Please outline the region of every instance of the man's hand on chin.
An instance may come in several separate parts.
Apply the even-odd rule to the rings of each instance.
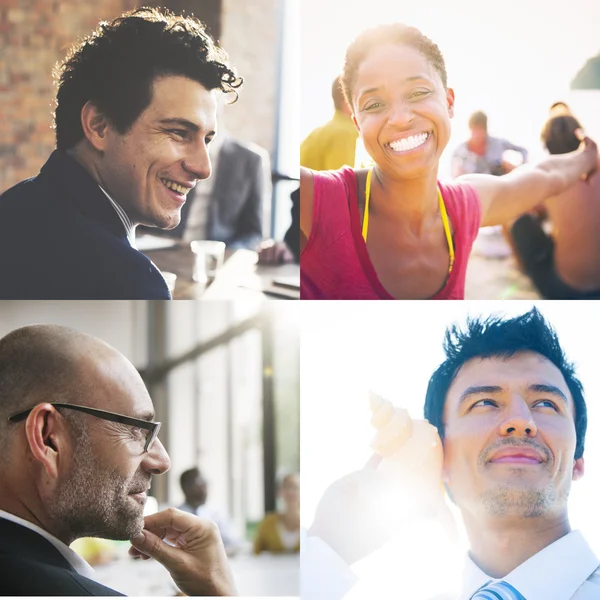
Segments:
[[[170,508],[146,517],[143,531],[131,540],[132,548],[128,551],[132,557],[153,558],[162,564],[169,572],[180,589],[189,596],[238,596],[224,547],[217,526],[213,522],[173,508]]]

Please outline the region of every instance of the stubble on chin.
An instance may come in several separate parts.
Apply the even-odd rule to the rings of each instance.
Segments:
[[[131,481],[112,471],[103,471],[99,461],[91,453],[89,444],[82,444],[80,453],[75,459],[72,471],[67,478],[58,485],[52,500],[47,508],[49,516],[59,525],[61,530],[68,531],[72,540],[82,537],[98,537],[115,540],[128,540],[141,530],[144,524],[143,507],[128,495],[128,491],[131,487]]]
[[[488,516],[501,517],[508,517],[512,516],[526,519],[540,517],[549,513],[556,504],[556,494],[553,488],[543,490],[527,489],[518,489],[514,487],[504,485],[493,489],[485,491],[479,498],[478,502]]]

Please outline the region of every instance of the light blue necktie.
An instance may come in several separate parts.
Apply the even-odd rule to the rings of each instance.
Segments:
[[[512,585],[504,581],[492,582],[490,581],[483,586],[472,595],[470,600],[526,600],[523,595],[518,592]]]

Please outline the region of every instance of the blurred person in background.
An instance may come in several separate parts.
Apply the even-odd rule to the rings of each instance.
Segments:
[[[267,151],[254,144],[240,142],[228,132],[219,132],[209,147],[209,154],[212,164],[213,174],[208,180],[199,182],[189,194],[181,212],[181,223],[168,234],[186,241],[201,240],[223,241],[229,249],[257,249],[263,237],[263,221],[264,207],[270,203],[272,190],[270,160]]]
[[[300,490],[298,474],[292,473],[283,477],[279,484],[278,495],[283,505],[283,511],[268,514],[259,525],[254,540],[254,553],[268,552],[272,553],[299,552],[300,548]]]
[[[551,299],[600,299],[600,176],[596,172],[588,182],[579,182],[562,193],[546,199],[538,210],[522,216],[510,226],[510,235],[515,253],[524,271],[530,278],[542,296]],[[551,108],[549,117],[542,130],[541,137],[544,146],[551,155],[559,155],[572,152],[579,142],[575,132],[582,127],[565,103],[555,103]],[[545,228],[552,229],[547,234]]]
[[[480,227],[508,223],[549,197],[561,193],[597,169],[597,146],[586,136],[576,151],[560,156],[553,156],[529,169],[521,168],[501,177],[484,174],[466,174],[449,183],[439,182],[438,175],[440,157],[449,142],[455,99],[454,90],[448,86],[445,62],[439,47],[415,28],[400,24],[389,24],[370,29],[360,34],[347,49],[342,85],[361,139],[374,164],[369,170],[344,167],[337,171],[322,172],[301,168],[301,298],[309,299],[463,299],[468,258]]]
[[[76,539],[91,537],[132,541],[131,556],[156,559],[167,569],[180,589],[189,595],[229,596],[236,593],[224,548],[214,524],[172,508],[144,517],[144,507],[153,476],[161,475],[170,468],[170,459],[158,436],[161,423],[155,422],[153,404],[138,371],[123,355],[101,340],[68,328],[49,325],[35,325],[17,329],[0,340],[0,519],[1,593],[10,596],[101,596],[122,594],[94,581],[94,571],[69,545]]]
[[[358,133],[352,119],[352,112],[344,96],[341,84],[341,78],[337,76],[332,85],[332,96],[335,110],[333,118],[328,122],[312,131],[302,143],[300,151],[300,163],[303,167],[315,170],[333,170],[338,169],[345,165],[354,166]]]
[[[290,263],[294,262],[299,264],[300,244],[300,189],[298,188],[292,192],[290,196],[292,205],[291,210],[291,224],[287,231],[282,241],[270,239],[263,242],[259,249],[259,262],[263,264],[268,264],[273,265]]]
[[[452,176],[455,178],[468,173],[480,173],[500,176],[510,172],[517,166],[528,161],[528,151],[524,148],[514,144],[504,139],[493,137],[488,134],[488,117],[483,111],[475,111],[469,119],[469,127],[471,134],[470,138],[455,149],[452,159]]]
[[[177,508],[181,510],[211,521],[217,525],[224,546],[228,556],[234,556],[241,548],[242,543],[233,526],[229,518],[225,513],[206,504],[208,496],[208,483],[199,468],[195,467],[187,470],[180,477],[180,485],[185,498],[185,502]]]
[[[230,93],[235,99],[242,81],[228,65],[227,55],[216,46],[199,20],[148,8],[131,11],[110,23],[102,22],[95,31],[73,47],[56,72],[57,94],[55,121],[57,147],[37,176],[17,184],[0,196],[0,298],[41,299],[170,299],[170,293],[164,278],[151,261],[135,248],[135,227],[140,224],[167,230],[176,227],[189,192],[212,173],[208,149],[217,129],[216,109],[218,93]]]

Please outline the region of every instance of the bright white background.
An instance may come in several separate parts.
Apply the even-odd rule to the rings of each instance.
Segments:
[[[440,164],[440,177],[448,178],[450,153],[468,134],[468,118],[473,111],[482,110],[488,114],[489,133],[528,147],[533,161],[543,158],[539,135],[550,105],[557,100],[567,101],[590,135],[600,136],[600,93],[593,91],[570,92],[570,82],[586,61],[600,51],[600,2],[592,0],[504,0],[497,2],[474,0],[432,0],[407,2],[394,0],[302,0],[301,134],[303,138],[314,128],[330,119],[333,111],[330,93],[332,80],[342,71],[345,48],[364,29],[384,23],[399,22],[417,27],[440,47],[446,62],[449,86],[454,88],[456,95],[456,113],[453,122],[453,134]]]
[[[600,498],[600,377],[598,345],[600,338],[600,304],[596,302],[527,301],[447,302],[404,301],[385,303],[357,302],[307,303],[302,307],[303,324],[301,346],[301,427],[302,523],[305,528],[311,524],[317,503],[326,487],[336,479],[363,466],[372,453],[369,446],[375,431],[371,428],[368,395],[369,387],[389,398],[393,403],[407,408],[413,418],[422,418],[424,398],[429,377],[443,360],[442,341],[446,326],[453,322],[464,323],[467,315],[499,313],[512,316],[526,312],[535,304],[555,328],[569,359],[574,362],[585,389],[589,422],[585,449],[586,473],[583,479],[573,484],[569,504],[572,527],[583,531],[596,553],[600,556],[600,522],[596,513]],[[389,554],[390,565],[397,564],[397,558]],[[363,572],[370,573],[368,561]]]

